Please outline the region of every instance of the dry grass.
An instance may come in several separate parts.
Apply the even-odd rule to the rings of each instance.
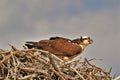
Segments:
[[[90,60],[85,59],[84,61],[78,60],[74,60],[76,61],[70,62],[64,61],[60,59],[56,56],[48,52],[43,50],[33,49],[26,49],[26,48],[22,50],[17,50],[14,46],[10,46],[12,47],[12,50],[0,50],[0,80],[113,80],[111,74],[110,75],[111,69],[108,72],[103,69],[91,64],[90,61],[94,61],[94,59],[90,59]],[[117,78],[116,80],[118,80]]]

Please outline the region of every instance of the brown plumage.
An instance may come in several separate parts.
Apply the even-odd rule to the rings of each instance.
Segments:
[[[86,46],[92,42],[93,41],[89,38],[91,37],[82,37],[77,39],[71,40],[66,38],[58,37],[52,37],[48,40],[41,40],[38,42],[26,42],[26,44],[25,45],[29,48],[33,48],[42,49],[50,52],[58,56],[68,57],[71,58],[69,57],[73,58],[73,56],[75,56],[83,51]],[[84,41],[86,40],[88,41],[87,45],[86,42],[84,45]],[[85,46],[82,46],[83,45]]]

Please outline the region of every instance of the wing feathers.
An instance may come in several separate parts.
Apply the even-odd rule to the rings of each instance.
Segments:
[[[26,42],[26,44],[25,45],[30,49],[37,46],[37,42],[28,42],[30,41]]]

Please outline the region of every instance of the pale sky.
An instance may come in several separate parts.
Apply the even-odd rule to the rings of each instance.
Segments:
[[[10,49],[9,45],[8,47],[8,43],[9,43],[15,46],[19,49],[22,49],[23,44],[24,45],[25,41],[38,41],[42,39],[49,39],[49,37],[59,36],[64,37],[71,39],[77,38],[83,35],[87,35],[92,37],[91,38],[94,40],[93,44],[89,45],[85,50],[81,56],[84,58],[92,59],[90,58],[104,59],[101,61],[97,60],[92,63],[98,66],[107,70],[111,67],[113,68],[112,70],[112,74],[120,75],[120,46],[119,48],[120,42],[120,0],[0,0],[0,41],[1,39],[0,45],[0,49]]]

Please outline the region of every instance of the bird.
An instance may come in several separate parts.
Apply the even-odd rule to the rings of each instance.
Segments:
[[[49,39],[41,40],[37,42],[33,42],[29,41],[28,40],[25,44],[26,47],[27,45],[28,49],[34,48],[37,49],[41,49],[49,52],[57,56],[63,60],[68,59],[72,60],[70,59],[72,59],[83,52],[86,47],[87,46],[93,42],[93,40],[88,36],[82,36],[79,38],[73,39],[73,40],[66,38],[55,36],[57,37],[50,37]]]

